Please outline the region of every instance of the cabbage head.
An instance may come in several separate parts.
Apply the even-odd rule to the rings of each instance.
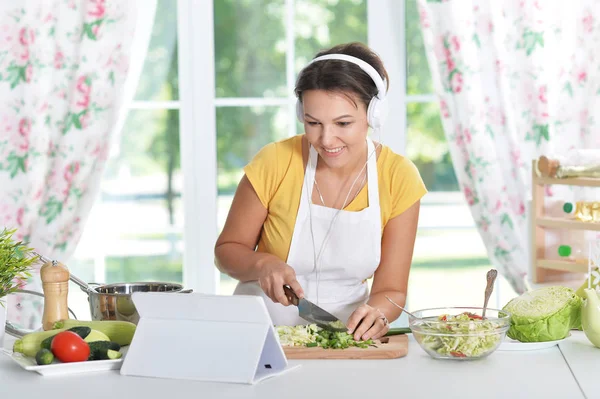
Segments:
[[[509,301],[502,309],[511,314],[511,326],[507,333],[508,337],[523,342],[542,342],[563,339],[569,335],[569,330],[578,328],[581,324],[581,308],[583,300],[571,288],[559,286],[552,286],[538,289],[525,293]]]

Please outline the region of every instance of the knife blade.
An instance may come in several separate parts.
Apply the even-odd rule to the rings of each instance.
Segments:
[[[307,321],[327,330],[338,332],[347,332],[348,330],[345,324],[336,317],[313,303],[304,298],[300,299],[289,286],[284,286],[284,291],[286,296],[291,303],[298,307],[300,317]]]

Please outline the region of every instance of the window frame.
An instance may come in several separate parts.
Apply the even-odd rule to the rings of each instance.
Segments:
[[[180,101],[161,105],[180,108],[181,166],[184,176],[184,193],[183,198],[185,219],[184,230],[183,284],[199,293],[218,294],[220,274],[214,265],[214,243],[218,235],[217,206],[218,195],[217,190],[216,107],[251,106],[287,106],[290,117],[295,120],[295,100],[293,92],[296,77],[294,67],[295,59],[294,0],[285,0],[286,42],[288,50],[286,54],[286,72],[287,98],[215,98],[214,1],[196,0],[178,0],[179,83],[186,90],[180,90]],[[409,96],[406,92],[406,53],[405,0],[367,0],[368,43],[382,58],[391,77],[388,98],[390,110],[386,124],[378,138],[398,154],[406,154],[407,104],[417,102],[437,102],[435,94]],[[288,136],[296,135],[297,123],[289,123]],[[152,107],[157,105],[136,103],[137,107]]]

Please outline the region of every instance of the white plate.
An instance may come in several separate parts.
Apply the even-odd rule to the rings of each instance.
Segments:
[[[45,376],[52,376],[96,372],[114,370],[120,370],[124,358],[113,360],[102,360],[66,363],[62,363],[58,362],[47,365],[37,365],[35,358],[28,357],[18,353],[14,353],[10,350],[2,349],[0,351],[9,357],[24,369],[30,371],[34,371]],[[122,348],[123,357],[126,352],[126,348]]]
[[[521,351],[540,350],[549,348],[555,346],[569,338],[570,334],[566,338],[559,340],[550,341],[542,342],[537,342],[525,343],[515,340],[506,337],[505,341],[499,346],[498,351]]]

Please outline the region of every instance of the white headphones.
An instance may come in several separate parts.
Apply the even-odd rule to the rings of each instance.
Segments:
[[[386,96],[386,85],[385,81],[371,65],[361,59],[351,56],[343,54],[330,54],[318,57],[312,60],[307,66],[315,62],[325,60],[341,60],[353,63],[358,66],[371,77],[379,92],[370,100],[367,110],[367,120],[370,127],[374,129],[380,129],[384,124],[387,116],[388,106]],[[296,105],[296,111],[298,120],[304,124],[304,114],[303,105],[298,97]]]

